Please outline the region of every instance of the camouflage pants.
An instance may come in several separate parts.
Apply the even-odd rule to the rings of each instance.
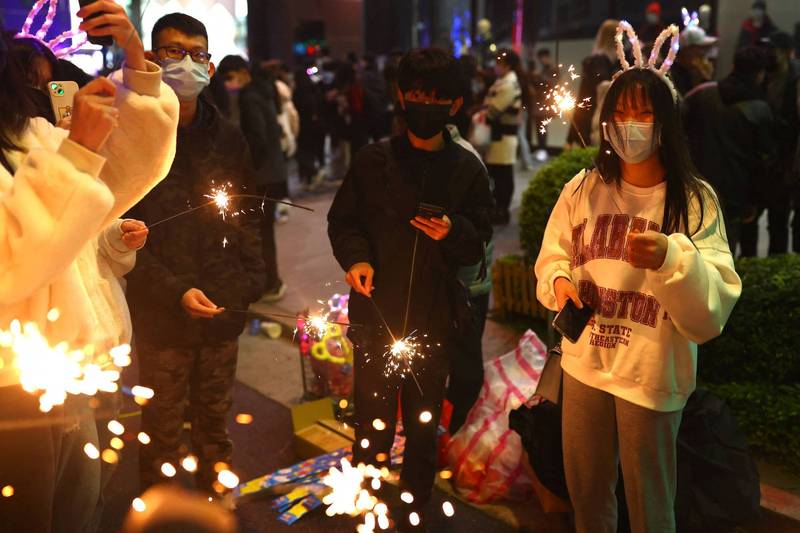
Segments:
[[[184,419],[188,418],[191,423],[191,448],[199,463],[196,475],[196,485],[199,490],[211,491],[216,477],[214,466],[217,462],[231,463],[232,447],[226,427],[226,417],[231,406],[238,351],[238,339],[209,346],[185,348],[164,348],[137,341],[137,351],[140,367],[140,384],[153,389],[156,395],[142,408],[142,430],[151,437],[150,444],[140,446],[140,479],[142,491],[154,484],[165,480],[160,466],[167,461],[179,469],[181,460],[190,451],[182,441]]]

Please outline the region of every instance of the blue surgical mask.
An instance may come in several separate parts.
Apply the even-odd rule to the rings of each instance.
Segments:
[[[626,162],[632,164],[639,163],[649,158],[658,147],[660,140],[655,138],[655,123],[624,121],[613,126],[603,122],[603,129],[604,137],[610,144],[619,157]]]
[[[161,62],[162,70],[162,78],[166,84],[170,86],[176,93],[180,101],[190,101],[195,99],[200,93],[210,82],[209,65],[193,61],[190,55],[187,54],[182,60],[166,59]]]

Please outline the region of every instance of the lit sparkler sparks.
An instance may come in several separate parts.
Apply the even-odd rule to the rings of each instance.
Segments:
[[[231,198],[228,189],[230,183],[222,185],[221,187],[215,187],[211,189],[211,193],[203,196],[210,199],[219,210],[220,214],[224,220],[230,207]]]
[[[574,65],[569,65],[567,73],[570,79],[563,83],[557,84],[544,95],[544,102],[539,103],[539,110],[551,115],[540,122],[539,131],[544,134],[547,127],[556,115],[562,120],[565,118],[565,114],[569,115],[577,108],[584,109],[589,107],[591,99],[589,97],[579,100],[571,89],[571,83],[581,77],[576,73]],[[586,145],[579,131],[578,133],[584,146]],[[567,119],[572,123],[572,116]]]
[[[413,378],[421,394],[422,394],[421,386],[413,370],[413,363],[418,360],[423,360],[425,356],[421,349],[420,345],[413,333],[409,335],[394,341],[392,345],[386,347],[389,349],[385,352],[386,364],[384,371],[384,375],[388,377],[393,374],[398,374],[404,378],[409,375]]]
[[[35,323],[22,323],[17,320],[13,320],[8,330],[0,330],[0,347],[13,353],[14,364],[19,373],[20,382],[24,390],[30,393],[41,393],[39,397],[40,411],[49,412],[54,406],[63,404],[68,394],[93,396],[99,392],[117,392],[120,375],[120,367],[130,364],[130,348],[127,344],[116,347],[108,354],[96,355],[94,347],[87,346],[80,350],[71,348],[63,342],[52,347]]]
[[[311,314],[306,318],[304,320],[304,330],[307,335],[311,337],[320,339],[324,337],[328,331],[329,323],[326,316],[322,314]]]
[[[327,505],[326,514],[332,516],[345,514],[354,517],[364,515],[364,523],[356,527],[359,533],[370,533],[374,531],[376,524],[382,529],[389,528],[388,507],[377,498],[370,493],[367,487],[372,486],[375,480],[380,480],[386,477],[384,472],[370,465],[359,464],[356,468],[346,459],[341,459],[341,470],[333,467],[329,470],[329,474],[323,478],[323,483],[330,488],[330,492],[323,497],[323,503]]]

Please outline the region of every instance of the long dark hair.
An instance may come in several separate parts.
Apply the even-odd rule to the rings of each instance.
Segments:
[[[531,105],[530,96],[530,91],[528,85],[527,78],[522,68],[521,61],[518,54],[511,49],[503,48],[498,51],[497,62],[508,66],[516,75],[521,92],[521,102],[524,109],[529,110]]]
[[[35,105],[30,96],[26,75],[20,64],[10,52],[11,45],[10,38],[7,34],[0,32],[0,164],[13,174],[14,170],[7,159],[5,153],[12,151],[21,151],[25,149],[18,145],[15,139],[19,137],[26,129],[30,118],[35,116]]]
[[[708,190],[710,186],[702,180],[690,157],[681,123],[679,109],[667,84],[655,73],[648,69],[633,68],[623,73],[611,84],[600,112],[600,124],[606,123],[608,128],[619,128],[613,118],[620,98],[632,103],[649,101],[652,107],[655,125],[654,142],[659,142],[658,151],[660,160],[666,171],[666,190],[664,212],[661,230],[665,234],[684,233],[689,236],[702,228],[705,204],[711,197]],[[619,185],[621,178],[621,160],[603,134],[595,163],[604,181]],[[694,197],[699,203],[700,216],[697,228],[689,229],[689,207]]]

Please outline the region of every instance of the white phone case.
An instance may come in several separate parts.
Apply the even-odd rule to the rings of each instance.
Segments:
[[[57,123],[63,119],[71,116],[75,95],[79,89],[77,83],[73,81],[57,81],[55,80],[48,83],[48,91],[55,118]]]

